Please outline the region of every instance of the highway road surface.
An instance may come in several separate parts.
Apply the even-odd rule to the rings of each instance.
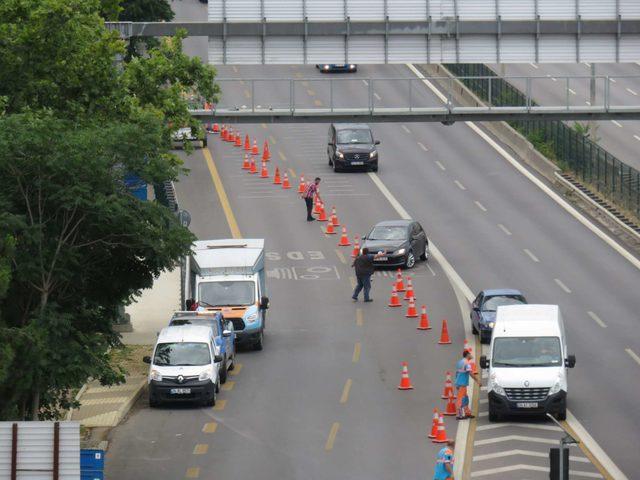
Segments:
[[[300,177],[322,176],[321,192],[351,233],[363,234],[378,220],[410,216],[421,222],[438,252],[426,265],[420,262],[414,271],[418,304],[426,303],[433,326],[446,317],[454,340],[452,346],[437,346],[438,329],[418,333],[414,322],[386,305],[392,279],[387,271],[374,277],[373,304],[352,303],[349,297],[352,281],[347,248],[338,249],[336,236],[325,236],[317,223],[305,223],[303,202],[291,191],[284,191],[241,170],[241,151],[211,136],[209,147],[184,159],[190,171],[177,185],[179,203],[193,214],[192,230],[200,239],[236,235],[266,238],[271,304],[264,352],[241,352],[240,367],[216,408],[171,407],[151,411],[143,398],[129,420],[113,431],[107,464],[109,479],[226,478],[344,479],[430,478],[437,449],[426,437],[434,407],[444,408],[440,395],[445,371],[453,369],[464,335],[470,297],[482,288],[513,287],[523,291],[531,303],[559,303],[564,315],[570,350],[578,360],[569,380],[569,423],[593,450],[572,447],[572,478],[599,478],[604,470],[590,461],[596,452],[614,478],[635,478],[639,470],[640,414],[636,401],[640,376],[640,340],[637,329],[640,307],[637,291],[640,263],[568,207],[563,207],[540,178],[514,167],[514,158],[474,125],[458,124],[448,127],[436,124],[374,125],[375,136],[380,140],[380,174],[353,173],[333,174],[326,161],[326,124],[246,125],[240,129],[259,141],[269,140],[273,157],[269,165],[271,173],[277,164],[296,185]],[[467,448],[472,479],[548,479],[546,454],[562,434],[550,423],[529,418],[490,425],[486,418],[486,393],[479,392],[479,418],[472,425]],[[312,79],[321,76],[312,66],[274,67],[219,67],[220,77],[293,76]],[[415,75],[406,66],[361,66],[357,79]],[[401,361],[408,361],[414,391],[397,391]],[[375,94],[391,101],[400,94],[392,84],[380,84]],[[225,95],[241,96],[247,86],[237,81],[225,87]],[[446,419],[448,436],[456,436],[456,420]],[[358,93],[355,89],[335,99],[345,103]],[[425,86],[423,94],[436,103],[438,98]],[[307,89],[310,101],[319,100],[313,88]]]

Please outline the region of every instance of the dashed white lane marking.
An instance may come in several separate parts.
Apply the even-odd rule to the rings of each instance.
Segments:
[[[516,450],[511,450],[494,453],[479,455],[473,457],[473,461],[478,461],[487,460],[506,457],[509,456],[521,455],[526,456],[541,458],[548,458],[549,454],[544,452],[540,452],[527,450],[523,450],[515,449]],[[591,463],[587,458],[583,457],[570,456],[569,460],[571,461],[585,463]]]
[[[620,128],[622,128],[622,124],[621,124],[617,121],[615,120],[611,120],[613,124]]]
[[[617,81],[613,78],[609,78],[609,80],[613,83],[617,83]]]
[[[477,427],[475,431],[480,431],[493,430],[508,427],[526,428],[531,429],[550,431],[563,431],[560,427],[553,425],[544,425],[525,423],[512,423],[507,422],[503,423],[482,425]]]
[[[625,349],[625,350],[640,366],[640,356],[637,355],[632,349],[628,348]]]
[[[626,91],[635,96],[639,96],[637,95],[639,94],[630,88],[626,88]]]
[[[534,443],[541,443],[555,445],[559,444],[557,439],[536,437],[516,435],[507,435],[503,436],[479,440],[474,441],[475,446],[489,445],[499,443],[518,441]]]
[[[478,201],[474,201],[475,205],[484,212],[487,212],[487,209]]]
[[[510,236],[513,234],[502,224],[497,224],[498,226],[506,235]]]
[[[529,63],[529,64],[532,68],[537,69],[539,68],[536,64],[532,63]]]
[[[364,79],[362,79],[362,82],[367,86],[369,85],[368,81]]]
[[[560,279],[556,278],[555,280],[554,278],[555,283],[563,290],[567,293],[571,293],[571,291]]]
[[[454,182],[458,188],[462,190],[466,190],[466,188],[462,183],[457,180],[454,180]]]
[[[428,149],[425,145],[420,142],[417,142],[418,146],[424,151],[428,151]]]
[[[405,132],[410,134],[411,132],[411,130],[405,125],[401,125],[401,126]]]
[[[568,89],[569,91],[572,95],[576,95],[576,92],[572,89],[570,88]]]
[[[540,261],[529,249],[523,249],[524,252],[529,256],[531,260],[537,263],[541,262]]]
[[[589,106],[591,106],[591,102],[589,101],[585,101],[585,104]]]
[[[446,169],[444,165],[439,161],[436,160],[435,162],[438,167],[443,171],[447,170]]]
[[[432,275],[432,276],[436,276],[436,273],[435,272],[429,264],[427,264],[427,268],[428,268]]]
[[[477,478],[501,473],[514,472],[520,470],[549,473],[549,466],[545,467],[522,464],[515,465],[495,468],[472,472],[471,474],[471,478]],[[600,474],[596,473],[578,471],[572,470],[571,473],[572,477],[579,476],[589,478],[603,478]]]
[[[582,62],[582,64],[588,68],[592,67],[591,66],[591,64],[587,62]]]
[[[606,323],[599,318],[594,312],[590,311],[587,312],[587,313],[599,326],[603,328],[607,328],[607,327]]]
[[[377,100],[382,100],[381,96],[378,93],[374,92],[374,95]]]
[[[640,136],[636,135],[633,135],[633,136],[636,140],[640,141]]]

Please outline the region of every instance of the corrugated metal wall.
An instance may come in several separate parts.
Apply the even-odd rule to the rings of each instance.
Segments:
[[[533,35],[503,35],[499,43],[493,35],[461,36],[458,44],[460,51],[457,57],[455,39],[433,36],[428,43],[425,36],[412,34],[388,36],[387,62],[392,63],[419,62],[429,58],[432,63],[447,62],[535,62],[535,40]],[[215,0],[208,3],[208,20],[220,22],[225,15],[228,22],[259,21],[263,11],[267,21],[302,21],[305,13],[310,22],[325,21],[342,21],[348,15],[352,22],[365,21],[383,21],[385,14],[385,0],[261,0]],[[391,20],[426,20],[428,15],[435,21],[445,18],[451,20],[455,17],[456,11],[461,20],[494,20],[499,13],[503,20],[535,20],[536,0],[386,0],[386,12]],[[384,37],[353,35],[346,42],[343,36],[328,37],[312,36],[308,38],[306,63],[385,63]],[[575,0],[537,0],[540,19],[559,19],[574,20],[579,13],[584,20],[601,19],[615,19],[618,7],[622,18],[640,18],[640,0],[579,0],[577,9]],[[221,38],[209,38],[209,63],[250,64],[263,63],[262,42],[259,37],[234,37],[227,38],[225,54]],[[267,37],[264,47],[264,62],[270,64],[305,63],[303,37]],[[576,62],[576,38],[571,36],[556,36],[542,35],[539,44],[539,62]],[[583,35],[580,41],[579,52],[581,61],[614,62],[616,53],[615,37]],[[620,61],[638,61],[640,51],[634,49],[640,42],[640,36],[623,35],[620,47]],[[345,43],[349,45],[345,56]]]
[[[54,422],[0,422],[0,479],[10,479],[11,468],[12,424],[18,423],[18,480],[48,480],[52,479],[53,454]],[[59,472],[61,480],[80,480],[80,445],[79,422],[60,422],[60,441]],[[35,470],[44,470],[39,473]]]

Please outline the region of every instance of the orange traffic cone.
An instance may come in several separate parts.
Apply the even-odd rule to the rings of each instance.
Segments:
[[[433,416],[431,430],[429,434],[428,433],[428,438],[435,439],[437,435],[438,426],[439,422],[439,418],[438,409],[434,408],[433,412]]]
[[[478,369],[477,364],[475,361],[475,359],[471,359],[473,360],[470,360],[470,363],[472,370],[471,370],[473,374],[477,375],[478,373]],[[473,352],[471,347],[467,345],[466,349],[472,356],[473,354]]]
[[[257,167],[255,161],[255,160],[252,156],[250,160],[250,164],[249,173],[252,174],[256,174],[257,172]]]
[[[230,142],[228,141],[233,141],[235,140],[232,128],[228,127],[227,126],[226,133],[224,139],[225,141]]]
[[[327,217],[323,202],[322,204],[321,202],[320,205],[320,211],[316,220],[319,221],[323,222],[328,220]]]
[[[337,233],[336,232],[332,224],[330,223],[328,223],[324,233],[328,235],[332,235]]]
[[[299,194],[303,194],[305,189],[305,185],[304,176],[302,173],[300,176],[300,181],[298,187],[298,192]]]
[[[448,416],[454,416],[457,414],[456,410],[456,406],[453,393],[452,390],[449,394],[446,406],[443,415]]]
[[[276,185],[281,185],[282,183],[282,181],[280,175],[279,169],[276,165],[276,169],[275,171],[273,184]]]
[[[282,188],[285,189],[290,189],[291,187],[291,186],[289,182],[288,174],[285,171],[282,184]]]
[[[262,158],[264,161],[268,161],[271,158],[269,149],[269,145],[267,140],[265,140],[263,148],[263,153]]]
[[[336,212],[336,208],[334,205],[332,208],[331,219],[331,223],[332,223],[334,227],[336,227],[340,226],[340,225]]]
[[[260,178],[269,178],[269,175],[268,170],[266,164],[266,163],[263,159],[261,169]]]
[[[421,310],[421,312],[419,324],[417,328],[419,330],[430,330],[431,328],[426,310],[426,305],[422,305]]]
[[[254,140],[253,145],[251,149],[251,154],[256,155],[260,154],[259,153],[259,148],[258,148],[256,140]]]
[[[400,268],[399,267],[397,271],[396,282],[396,288],[398,292],[403,292],[406,290],[405,289],[402,276],[402,272]]]
[[[408,300],[412,298],[415,298],[415,295],[412,283],[412,278],[408,276],[407,279],[407,285],[406,292],[404,298],[406,300]]]
[[[409,376],[408,367],[408,363],[406,362],[402,362],[402,367],[401,380],[399,386],[398,384],[398,389],[403,390],[408,390],[413,389]]]
[[[465,338],[463,342],[463,352],[466,351],[470,351],[469,343],[467,339]]]
[[[250,168],[250,164],[249,159],[247,153],[246,155],[245,153],[243,162],[242,167],[243,170],[249,170]]]
[[[413,297],[409,300],[409,304],[405,317],[408,318],[415,318],[419,317],[417,312],[414,298]]]
[[[234,146],[237,147],[242,147],[242,141],[240,133],[238,133],[240,132],[236,133]]]
[[[214,123],[213,126],[212,131],[214,134],[219,133],[220,133],[220,127],[218,123]]]
[[[251,149],[251,147],[249,137],[247,133],[245,136],[244,146],[244,150],[246,151],[250,151]]]
[[[351,244],[349,240],[347,235],[347,231],[345,226],[343,226],[342,229],[342,233],[338,246],[350,246]]]
[[[314,204],[314,208],[312,213],[319,215],[320,213],[321,202],[320,201],[317,196],[316,196]]]
[[[357,234],[354,239],[354,247],[351,256],[352,258],[356,258],[359,254],[360,252],[360,248],[359,237]]]
[[[446,378],[445,383],[441,397],[443,399],[448,399],[451,394],[452,396],[453,392],[453,385],[452,381],[451,372],[447,371],[449,372],[446,372]]]
[[[227,140],[227,135],[228,133],[226,125],[223,124],[222,128],[221,129],[221,139],[225,141]]]
[[[388,306],[391,307],[400,307],[401,305],[399,298],[397,294],[396,288],[394,283],[392,287],[392,291],[390,300]]]
[[[442,323],[441,336],[439,342],[438,340],[438,344],[452,344],[451,340],[449,336],[447,320],[443,319]]]
[[[434,443],[445,443],[448,441],[445,427],[444,423],[444,419],[442,415],[440,415],[439,418],[438,423],[438,427],[437,431],[436,436],[433,440]]]

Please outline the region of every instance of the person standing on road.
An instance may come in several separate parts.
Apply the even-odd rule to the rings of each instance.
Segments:
[[[352,265],[355,269],[357,284],[354,290],[352,297],[353,300],[357,302],[360,291],[364,289],[364,302],[371,302],[372,300],[369,295],[371,287],[371,277],[375,271],[374,263],[374,259],[384,255],[383,251],[376,254],[370,254],[368,248],[362,248],[361,254],[357,256]]]
[[[318,187],[321,180],[320,177],[316,177],[313,182],[307,182],[303,191],[302,196],[306,204],[307,214],[307,222],[314,221],[315,219],[312,215],[312,211],[315,197],[322,202],[322,200],[319,194]]]
[[[463,357],[456,363],[456,376],[455,383],[457,394],[456,409],[457,407],[457,414],[456,418],[459,420],[475,418],[470,409],[469,404],[468,390],[469,382],[469,377],[472,377],[474,381],[479,382],[476,374],[473,373],[473,368],[471,362],[473,358],[472,353],[465,349],[463,352]]]
[[[450,439],[446,441],[446,446],[441,449],[437,455],[433,480],[453,480],[453,469],[455,441]]]

